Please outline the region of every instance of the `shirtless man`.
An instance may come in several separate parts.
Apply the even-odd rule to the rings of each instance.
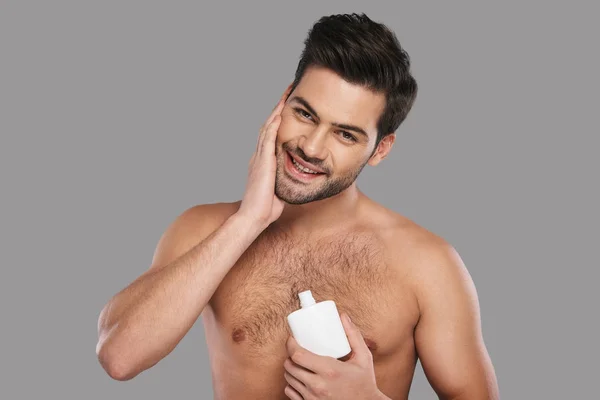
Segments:
[[[173,350],[201,315],[206,334],[215,398],[225,400],[250,399],[407,399],[417,360],[421,360],[426,376],[440,398],[468,400],[498,399],[495,373],[482,338],[477,294],[471,279],[457,252],[443,239],[406,218],[374,202],[358,189],[355,180],[365,165],[376,166],[389,152],[395,140],[395,131],[406,116],[416,98],[417,86],[409,71],[409,58],[390,31],[363,15],[325,16],[311,29],[296,76],[261,129],[256,150],[250,161],[247,185],[242,200],[234,203],[201,204],[182,212],[160,238],[150,268],[110,300],[100,314],[97,353],[101,365],[113,379],[128,380],[156,364]],[[335,300],[353,351],[348,357],[337,359],[317,355],[301,348],[291,336],[285,316],[299,308],[298,293],[310,289],[316,301]]]

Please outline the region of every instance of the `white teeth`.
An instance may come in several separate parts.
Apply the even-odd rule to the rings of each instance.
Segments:
[[[318,172],[316,172],[304,167],[295,161],[295,159],[291,158],[293,164],[299,171],[312,174],[318,174]]]

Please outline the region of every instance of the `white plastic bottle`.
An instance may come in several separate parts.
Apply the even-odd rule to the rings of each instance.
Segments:
[[[323,301],[316,303],[310,290],[307,290],[299,293],[301,308],[293,312],[287,316],[288,323],[294,337],[300,346],[316,354],[323,356],[330,356],[336,358],[340,358],[350,353],[351,349],[338,311],[334,301],[330,300]]]

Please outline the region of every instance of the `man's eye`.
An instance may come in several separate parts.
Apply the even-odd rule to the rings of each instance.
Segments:
[[[310,118],[311,116],[310,114],[301,109],[296,109],[296,112],[302,116],[306,118]]]
[[[355,136],[345,131],[341,131],[341,134],[344,139],[347,140],[351,141],[356,142],[357,140]]]

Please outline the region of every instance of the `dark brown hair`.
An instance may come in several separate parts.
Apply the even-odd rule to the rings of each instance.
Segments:
[[[350,83],[360,85],[375,92],[384,93],[386,97],[386,106],[377,123],[377,144],[385,136],[395,132],[406,117],[414,102],[417,94],[417,84],[410,72],[410,59],[408,54],[401,46],[395,34],[384,25],[373,21],[363,13],[359,15],[355,13],[325,16],[319,19],[309,30],[295,75],[292,92],[298,85],[307,67],[313,65],[328,68]]]

